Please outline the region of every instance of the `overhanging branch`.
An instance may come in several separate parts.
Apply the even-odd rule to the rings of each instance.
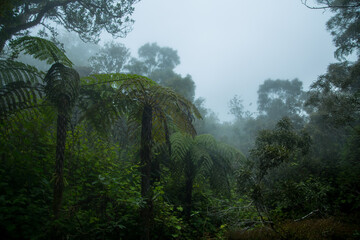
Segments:
[[[301,0],[301,3],[305,6],[310,9],[320,10],[331,9],[341,9],[354,8],[358,8],[360,7],[360,3],[355,4],[343,5],[334,5],[330,3],[331,2],[327,0],[325,6],[320,7],[310,6],[307,2],[309,1],[305,0]]]

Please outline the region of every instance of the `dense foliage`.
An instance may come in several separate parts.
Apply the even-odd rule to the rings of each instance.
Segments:
[[[0,3],[0,51],[2,51],[6,42],[16,35],[23,34],[31,28],[38,25],[44,25],[43,34],[48,30],[54,35],[57,34],[51,22],[63,25],[68,30],[78,33],[81,38],[86,41],[92,40],[97,41],[102,30],[105,30],[115,36],[122,37],[126,35],[131,28],[133,20],[128,17],[133,13],[134,9],[133,5],[138,0],[120,0],[122,1],[106,0],[99,1],[95,0],[48,0],[44,1],[32,0],[11,0]]]
[[[148,43],[140,47],[137,58],[132,57],[126,46],[112,42],[106,44],[89,58],[74,66],[70,50],[67,55],[53,42],[44,38],[25,36],[11,42],[8,55],[0,60],[0,229],[4,239],[301,239],[360,239],[360,121],[360,107],[359,60],[352,62],[346,60],[328,65],[328,70],[313,83],[309,91],[303,91],[301,80],[267,79],[258,88],[258,113],[250,113],[243,108],[241,96],[234,96],[229,103],[229,112],[234,115],[235,121],[222,123],[211,110],[204,107],[204,98],[195,99],[195,85],[190,74],[184,77],[174,71],[180,60],[176,50]],[[335,53],[339,58],[360,50],[357,37],[360,33],[358,28],[359,4],[354,0],[319,1],[317,8],[331,9],[335,14],[327,23],[338,49]],[[29,4],[22,1],[10,1],[0,6],[0,17],[9,21],[37,6],[45,7],[62,1]],[[62,5],[44,16],[55,17],[63,11],[88,11],[77,7],[101,1],[66,1],[70,6]],[[88,39],[101,29],[101,24],[87,33],[91,14],[84,19],[83,38]],[[24,53],[46,64],[42,65],[25,64]],[[126,14],[131,14],[133,1],[120,1]],[[111,10],[103,4],[97,20],[105,24],[103,8]],[[68,21],[61,22],[70,29],[76,28]],[[5,20],[0,31],[8,27]]]

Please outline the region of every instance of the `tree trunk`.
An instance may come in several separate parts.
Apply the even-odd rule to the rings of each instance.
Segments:
[[[2,29],[0,32],[0,53],[2,53],[6,43],[11,37],[11,35],[5,30],[7,29]]]
[[[64,239],[63,233],[59,227],[58,223],[55,221],[59,219],[61,205],[63,196],[64,186],[63,173],[65,154],[66,135],[67,129],[68,118],[67,117],[67,113],[63,112],[58,113],[57,124],[57,138],[56,149],[55,172],[54,186],[53,201],[53,205],[54,223],[53,228],[51,234],[51,238],[57,240]]]
[[[62,200],[62,198],[64,187],[63,175],[64,161],[65,148],[66,140],[67,120],[67,117],[65,113],[60,113],[58,114],[57,123],[57,139],[56,152],[55,173],[54,192],[54,196],[53,209],[54,217],[56,220],[59,216],[59,212]]]
[[[141,195],[145,200],[145,206],[140,209],[140,215],[143,231],[141,238],[145,240],[149,240],[152,226],[153,210],[152,196],[151,181],[151,153],[152,131],[152,110],[151,106],[145,106],[143,110],[142,120],[141,139],[140,153],[141,163]]]
[[[188,221],[190,221],[191,210],[192,206],[192,195],[194,176],[194,168],[195,168],[191,159],[190,156],[187,156],[185,170],[186,181],[185,184],[185,212],[184,210],[185,215],[185,219]]]

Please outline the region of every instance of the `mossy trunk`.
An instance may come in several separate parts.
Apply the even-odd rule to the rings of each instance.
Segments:
[[[64,239],[64,235],[61,230],[57,221],[60,217],[60,211],[62,203],[63,198],[64,186],[64,171],[65,152],[67,131],[68,117],[69,101],[64,97],[61,102],[62,102],[62,108],[58,109],[57,124],[57,137],[56,146],[55,169],[54,181],[53,204],[53,214],[54,220],[53,227],[51,233],[51,238],[57,240]]]
[[[66,113],[58,113],[57,123],[56,142],[55,170],[54,187],[54,194],[53,207],[54,221],[53,226],[51,232],[51,239],[60,240],[64,239],[64,235],[57,222],[60,216],[60,212],[63,195],[64,189],[64,166],[65,154],[66,134],[68,118]]]
[[[141,227],[143,228],[142,239],[149,240],[151,232],[152,227],[153,211],[152,194],[151,183],[151,153],[152,131],[152,110],[151,106],[145,106],[143,110],[142,120],[141,139],[140,153],[141,163],[141,195],[145,200],[145,205],[140,209]]]
[[[58,113],[57,124],[57,139],[56,152],[55,169],[54,192],[53,209],[54,219],[58,219],[61,206],[64,187],[63,172],[65,156],[65,151],[67,123],[67,118],[66,114],[62,113]]]

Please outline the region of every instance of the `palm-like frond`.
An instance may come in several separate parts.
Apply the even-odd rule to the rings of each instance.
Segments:
[[[0,91],[1,112],[1,118],[9,115],[16,111],[35,106],[39,98],[46,96],[58,109],[62,109],[64,103],[63,99],[66,98],[69,103],[73,103],[78,94],[79,84],[79,78],[77,72],[70,68],[73,64],[53,42],[37,37],[25,36],[15,40],[10,44],[13,51],[13,57],[22,52],[31,55],[35,58],[40,60],[44,60],[49,64],[53,64],[46,75],[32,66],[22,63],[10,60],[0,60],[0,83],[2,87]],[[60,95],[62,100],[59,100]]]
[[[220,156],[223,156],[224,159],[228,159],[229,163],[229,165],[232,165],[238,163],[242,164],[246,159],[245,155],[241,152],[235,148],[227,144],[223,143],[219,143],[217,148],[216,150],[216,154]]]
[[[79,93],[80,82],[80,78],[78,73],[74,69],[67,67],[60,63],[55,63],[49,70],[44,79],[44,81],[46,84],[44,89],[48,100],[57,107],[58,110],[61,111],[66,109],[74,104],[76,100]]]
[[[33,67],[22,63],[9,60],[0,60],[0,82],[1,86],[0,93],[0,118],[4,119],[17,111],[31,108],[37,105],[39,98],[41,98],[43,89],[41,84],[42,78],[44,74]]]
[[[117,94],[113,100],[114,103],[121,102],[125,103],[117,106],[127,108],[124,110],[139,109],[147,104],[153,108],[153,132],[154,140],[161,141],[168,139],[168,134],[163,132],[167,125],[175,124],[180,130],[188,132],[194,135],[196,133],[191,121],[196,117],[199,118],[200,114],[194,105],[190,102],[170,89],[160,86],[150,79],[139,75],[114,73],[115,74],[96,74],[82,78],[83,89],[95,85],[104,84],[112,87],[117,90]],[[131,115],[137,119],[129,118],[131,122],[137,122],[141,116],[137,110],[137,114],[131,113]],[[135,104],[139,107],[134,107]],[[163,125],[166,121],[166,126]]]
[[[80,122],[86,119],[98,132],[104,133],[108,134],[109,129],[113,126],[120,117],[126,115],[126,105],[127,107],[126,99],[118,97],[116,97],[117,95],[116,89],[106,84],[100,85],[91,85],[84,87],[80,87],[80,95],[78,100],[77,105],[80,111]]]
[[[191,158],[194,164],[195,168],[195,172],[203,176],[204,176],[212,169],[213,165],[213,161],[212,157],[208,151],[204,148],[198,145],[196,145],[196,146],[191,153]]]
[[[183,160],[189,152],[192,146],[192,137],[188,135],[180,133],[181,132],[176,132],[170,136],[171,147],[172,149],[171,157],[175,162]]]
[[[201,134],[203,135],[198,135],[195,139],[196,144],[201,146],[207,149],[213,150],[217,148],[217,142],[213,136],[209,134]]]
[[[9,116],[18,111],[35,107],[37,105],[38,101],[42,96],[42,86],[38,85],[28,82],[19,81],[15,82],[9,83],[0,89],[0,119],[4,119]]]
[[[69,67],[72,67],[73,63],[69,60],[63,51],[56,46],[56,44],[48,40],[42,38],[30,36],[26,36],[18,38],[10,43],[10,47],[14,50],[13,57],[22,52],[26,54],[30,55],[36,59],[43,61],[45,61],[49,64],[60,63]]]
[[[210,184],[218,190],[228,186],[228,176],[232,171],[233,162],[241,161],[245,159],[244,155],[236,149],[226,144],[217,142],[213,136],[208,134],[199,135],[193,138],[189,135],[178,132],[171,135],[172,153],[172,161],[183,162],[191,160],[194,168],[193,170],[195,175],[207,176],[210,180]],[[177,164],[178,167],[185,167],[185,164],[181,165]]]
[[[114,84],[114,88],[117,88],[122,85],[123,86],[135,86],[137,81],[153,81],[143,76],[132,74],[111,73],[109,74],[95,74],[85,77],[82,78],[82,85],[85,87],[93,85],[104,84]]]
[[[194,105],[189,101],[169,88],[165,88],[161,87],[160,89],[153,94],[152,98],[154,99],[154,103],[162,106],[162,110],[167,113],[169,120],[174,123],[178,130],[182,132],[186,132],[194,136],[196,135],[196,131],[192,123],[195,118],[201,118],[200,114]]]
[[[41,82],[44,75],[44,73],[39,71],[35,67],[19,62],[8,60],[0,60],[0,86],[4,86],[10,83],[17,82],[22,82],[39,83]]]
[[[140,111],[132,112],[130,108],[134,110],[141,109],[145,106],[151,106],[153,113],[153,133],[154,141],[169,141],[168,125],[175,124],[180,130],[195,134],[195,130],[192,124],[192,120],[196,117],[200,117],[199,112],[193,104],[170,89],[162,87],[150,79],[142,76],[130,74],[122,74],[116,73],[114,74],[96,74],[82,79],[85,88],[97,84],[106,84],[116,89],[117,89],[117,95],[113,98],[114,103],[119,102],[120,99],[124,104],[119,104],[118,107],[123,106],[128,114],[130,111],[129,120],[132,122],[139,122],[142,112]]]
[[[79,106],[82,110],[83,115],[80,120],[86,119],[97,129],[101,132],[113,123],[122,115],[127,117],[128,121],[128,127],[132,129],[131,133],[136,136],[139,129],[139,119],[141,119],[142,108],[141,107],[138,100],[141,95],[138,90],[140,83],[147,82],[153,84],[151,80],[138,75],[114,73],[112,74],[95,74],[81,78],[81,92],[79,100]]]

